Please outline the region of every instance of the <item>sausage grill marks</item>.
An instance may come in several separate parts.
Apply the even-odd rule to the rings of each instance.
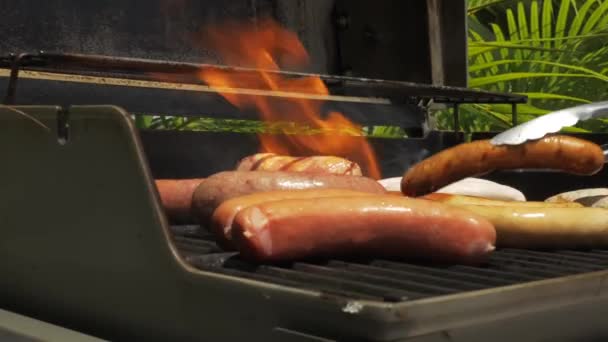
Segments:
[[[272,171],[301,172],[323,174],[333,174],[362,176],[362,170],[358,164],[349,160],[343,158],[332,156],[319,156],[297,157],[277,155],[273,153],[258,153],[244,158],[240,160],[236,168],[237,171]]]
[[[325,189],[329,188],[343,189],[380,194],[385,194],[386,190],[375,180],[361,176],[350,176],[327,174],[312,174],[300,172],[260,171],[225,171],[210,176],[198,186],[194,192],[192,200],[192,210],[198,222],[206,226],[210,224],[210,219],[215,209],[225,201],[236,197],[259,192],[282,190]]]
[[[416,164],[404,174],[401,184],[401,191],[408,196],[420,196],[433,192],[446,185],[464,178],[481,175],[496,170],[536,168],[545,169],[552,169],[578,175],[591,175],[597,173],[604,166],[604,158],[602,149],[596,144],[585,140],[563,135],[554,135],[515,146],[505,145],[496,146],[491,144],[489,140],[482,140],[461,144],[442,151]]]

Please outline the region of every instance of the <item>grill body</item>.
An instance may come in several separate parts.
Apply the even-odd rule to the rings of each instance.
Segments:
[[[481,268],[452,267],[440,268],[381,260],[330,260],[316,263],[304,262],[286,266],[252,265],[220,251],[199,227],[169,227],[162,212],[143,144],[129,116],[119,108],[109,106],[41,107],[17,107],[41,121],[46,129],[8,109],[0,109],[0,144],[6,165],[0,171],[4,193],[0,200],[2,214],[0,260],[0,307],[100,337],[115,340],[198,340],[239,341],[246,339],[273,341],[536,341],[601,340],[608,332],[602,318],[606,313],[606,251],[561,251],[557,253],[499,251],[488,266]]]

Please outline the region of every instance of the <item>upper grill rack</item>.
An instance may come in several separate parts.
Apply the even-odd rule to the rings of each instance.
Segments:
[[[32,53],[11,54],[0,58],[0,67],[12,69],[6,96],[4,100],[5,104],[13,104],[15,99],[17,80],[20,69],[27,69],[84,74],[114,73],[127,74],[136,79],[155,79],[151,74],[158,73],[180,75],[195,75],[202,69],[220,69],[226,72],[250,75],[258,72],[253,69],[220,65],[204,64],[135,58],[67,53],[40,52]],[[408,82],[328,75],[314,75],[321,78],[331,90],[341,94],[357,96],[383,97],[399,103],[404,102],[408,103],[429,100],[439,103],[459,104],[464,103],[505,103],[510,104],[525,103],[527,99],[526,95],[508,94],[476,90],[458,87],[438,86]],[[312,74],[281,71],[267,71],[289,77],[306,77]],[[189,79],[181,77],[179,83],[190,83],[195,82],[200,84],[200,80]]]
[[[608,268],[608,250],[572,251],[568,250],[550,251],[534,251],[514,249],[500,249],[494,252],[485,265],[477,267],[458,265],[443,267],[376,259],[363,261],[328,260],[320,262],[297,262],[287,266],[256,265],[239,259],[236,253],[228,253],[221,250],[214,242],[212,236],[195,226],[173,226],[172,229],[176,246],[188,263],[202,270],[289,286],[320,291],[323,295],[359,299],[398,302],[496,287],[603,270]]]

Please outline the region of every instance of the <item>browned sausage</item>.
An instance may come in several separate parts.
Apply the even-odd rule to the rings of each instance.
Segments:
[[[507,206],[516,207],[532,207],[541,208],[556,207],[560,208],[579,207],[583,207],[583,205],[575,202],[557,203],[552,203],[536,201],[506,201],[483,198],[474,196],[458,195],[439,193],[432,193],[418,198],[426,199],[454,205],[466,205],[470,204],[477,205]]]
[[[300,172],[327,174],[351,175],[362,176],[362,171],[359,165],[346,159],[334,156],[320,156],[298,157],[278,155],[271,153],[259,153],[242,159],[237,166],[237,171],[277,171]]]
[[[260,192],[233,198],[223,202],[213,213],[211,220],[211,230],[221,247],[228,249],[233,249],[234,247],[231,241],[232,229],[232,225],[234,218],[239,211],[249,206],[262,203],[280,200],[292,199],[309,198],[337,197],[344,196],[372,196],[376,195],[373,193],[344,189],[306,189],[304,190],[281,190],[264,192]]]
[[[435,202],[389,195],[378,195],[361,197],[340,197],[313,199],[295,199],[271,202],[250,206],[242,210],[236,215],[233,225],[233,241],[243,257],[259,262],[291,261],[311,257],[366,256],[422,259],[452,263],[475,263],[480,261],[494,249],[496,234],[492,224],[481,216],[458,208]]]
[[[205,178],[197,178],[195,179],[159,179],[155,181],[165,213],[169,221],[174,224],[186,224],[195,222],[191,214],[191,206],[193,194],[196,188]]]
[[[558,170],[579,175],[591,175],[597,173],[604,166],[604,158],[602,149],[596,144],[585,140],[563,135],[555,135],[513,146],[505,145],[496,146],[491,144],[489,140],[482,140],[461,144],[442,151],[416,164],[404,174],[401,184],[401,191],[408,196],[418,196],[433,192],[446,185],[468,177],[481,175],[495,170],[504,169],[535,168]]]
[[[223,202],[232,198],[253,193],[266,191],[283,190],[317,189],[324,188],[347,189],[365,192],[378,193],[385,193],[385,189],[376,181],[370,178],[359,176],[327,175],[301,173],[295,172],[265,171],[225,171],[210,176],[197,187],[193,196],[193,213],[201,224],[208,225],[213,211]]]

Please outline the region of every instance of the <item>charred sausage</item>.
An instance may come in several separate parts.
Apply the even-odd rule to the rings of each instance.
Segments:
[[[343,158],[332,156],[320,156],[298,157],[278,155],[271,153],[259,153],[242,159],[237,166],[237,171],[275,171],[302,172],[324,174],[333,174],[362,176],[362,171],[359,165],[353,162]]]
[[[489,199],[480,197],[439,193],[432,193],[418,198],[431,200],[454,205],[466,205],[470,204],[477,205],[503,206],[520,207],[529,207],[544,208],[553,207],[562,208],[583,207],[583,205],[575,202],[559,203],[551,203],[536,201],[506,201]]]
[[[281,190],[319,189],[324,188],[347,189],[380,194],[385,192],[384,188],[377,182],[370,178],[359,176],[325,175],[300,173],[296,172],[250,171],[225,171],[210,176],[197,187],[193,195],[193,213],[201,224],[208,225],[213,212],[221,203],[232,198],[258,192]]]
[[[195,179],[159,179],[155,181],[156,186],[159,193],[160,199],[166,215],[171,224],[186,224],[195,222],[191,214],[191,206],[193,194],[195,189],[205,178],[197,178]]]
[[[599,248],[608,248],[608,210],[601,208],[564,208],[548,207],[544,208],[476,205],[461,205],[460,207],[483,217],[494,224],[497,234],[497,247],[540,249]]]
[[[418,196],[433,192],[446,185],[467,177],[481,175],[495,170],[504,169],[537,168],[558,170],[578,175],[591,175],[596,173],[603,167],[604,161],[603,151],[598,145],[585,140],[563,135],[553,135],[519,145],[492,145],[489,140],[481,140],[462,144],[442,151],[416,164],[404,174],[401,184],[401,191],[408,196]]]
[[[232,225],[234,218],[239,211],[249,206],[262,203],[280,200],[314,198],[349,196],[373,196],[373,193],[357,191],[345,189],[306,189],[304,190],[281,190],[264,192],[260,192],[233,198],[223,202],[213,213],[211,220],[211,230],[221,247],[225,249],[234,249],[231,239],[232,231]]]
[[[360,197],[339,197],[312,199],[296,199],[263,203],[247,207],[236,215],[233,225],[233,240],[242,257],[261,262],[271,262],[290,261],[312,257],[365,256],[421,259],[451,263],[475,263],[480,261],[494,249],[496,234],[491,223],[479,215],[440,203],[390,195],[376,195]]]

